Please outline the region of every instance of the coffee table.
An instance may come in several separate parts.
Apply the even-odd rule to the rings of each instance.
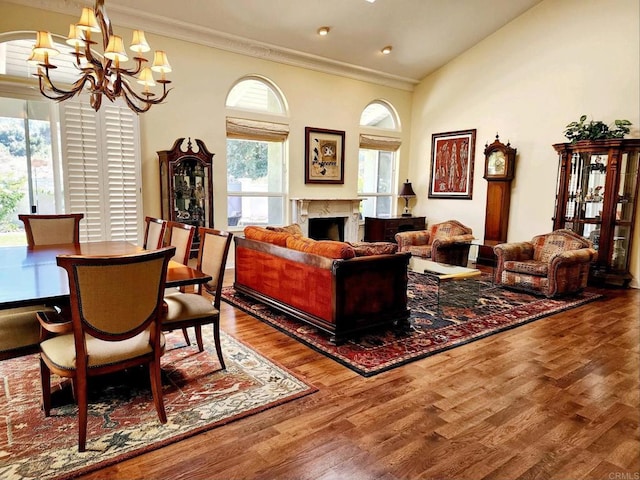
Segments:
[[[437,316],[443,318],[443,311],[442,307],[447,305],[473,307],[477,302],[479,296],[480,286],[480,282],[477,281],[481,275],[481,270],[474,268],[470,268],[458,266],[435,262],[423,257],[412,256],[409,261],[409,269],[414,272],[430,276],[436,280],[437,284]],[[453,289],[448,288],[448,284],[454,281],[466,281],[471,282],[470,295],[465,296],[461,302],[459,297],[454,303],[450,298]]]

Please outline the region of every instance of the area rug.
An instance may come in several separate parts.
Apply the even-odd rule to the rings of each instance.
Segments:
[[[159,422],[150,392],[147,368],[135,368],[108,378],[96,377],[90,387],[87,452],[79,453],[77,449],[78,434],[77,409],[66,387],[55,392],[51,418],[45,418],[40,406],[39,358],[35,355],[0,362],[0,418],[4,423],[0,432],[0,478],[24,480],[73,477],[166,445],[196,434],[315,392],[315,388],[226,334],[220,334],[227,370],[221,372],[214,349],[211,329],[202,329],[207,348],[200,354],[195,346],[185,346],[182,332],[167,334],[168,349],[162,359],[164,399],[168,421],[164,426]],[[59,384],[59,378],[53,376],[52,385]]]
[[[480,280],[447,282],[447,292],[439,291],[436,281],[425,275],[409,272],[408,295],[408,306],[411,311],[410,326],[401,328],[385,328],[354,337],[338,347],[329,343],[327,334],[238,293],[231,287],[223,288],[223,300],[281,331],[362,375],[368,377],[408,363],[530,322],[587,303],[603,296],[599,293],[588,291],[567,298],[551,299],[492,286],[489,274],[483,274]]]

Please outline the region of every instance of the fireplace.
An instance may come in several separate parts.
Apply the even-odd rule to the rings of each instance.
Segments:
[[[359,208],[361,199],[308,199],[296,198],[291,200],[292,204],[292,221],[299,224],[305,236],[312,238],[323,236],[315,239],[334,239],[330,235],[336,236],[334,231],[338,231],[338,239],[350,242],[358,242],[358,230],[360,214]]]
[[[344,233],[345,217],[334,217],[332,218],[309,218],[309,237],[316,240],[329,240],[344,241]]]

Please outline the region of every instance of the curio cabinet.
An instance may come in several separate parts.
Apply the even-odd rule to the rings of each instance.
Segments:
[[[558,183],[554,219],[554,229],[567,228],[591,240],[598,252],[597,262],[591,267],[590,282],[594,283],[627,286],[632,278],[629,269],[638,194],[638,176],[640,139],[607,139],[593,141],[587,140],[552,145],[559,155]]]
[[[198,149],[193,150],[191,139],[186,142],[186,150],[182,150],[185,138],[178,138],[171,149],[157,152],[160,165],[161,210],[163,219],[175,221],[200,227],[213,227],[213,198],[212,163],[214,154],[210,153],[201,139],[194,139]],[[192,247],[192,256],[196,256],[199,246],[199,235],[196,229]]]

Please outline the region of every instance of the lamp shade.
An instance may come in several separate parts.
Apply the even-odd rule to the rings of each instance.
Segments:
[[[116,61],[123,62],[128,60],[124,47],[123,42],[121,37],[117,35],[110,35],[107,47],[104,53],[104,57]]]
[[[88,7],[84,7],[82,11],[81,17],[79,21],[75,27],[83,31],[96,32],[96,33],[101,31],[99,26],[97,20],[94,10]]]
[[[142,53],[150,51],[150,47],[146,40],[145,36],[144,31],[140,30],[134,30],[132,42],[130,46],[131,50],[137,53]]]
[[[159,50],[154,52],[154,60],[151,69],[156,72],[164,73],[168,73],[172,71],[171,67],[168,61],[167,54],[163,51]]]
[[[412,187],[411,181],[410,183],[408,179],[407,180],[403,185],[400,191],[399,196],[399,197],[406,198],[412,198],[416,196],[416,195]]]
[[[52,38],[51,33],[46,31],[37,31],[36,43],[33,48],[33,51],[37,54],[48,54],[48,56],[54,56],[60,53],[55,47]]]

